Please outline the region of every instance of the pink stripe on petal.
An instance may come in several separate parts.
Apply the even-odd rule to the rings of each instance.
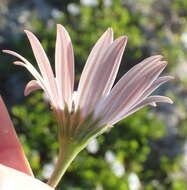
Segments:
[[[101,99],[99,104],[96,108],[95,114],[97,118],[101,112],[102,114],[103,112],[103,105],[107,105],[107,101],[109,102],[110,97],[119,97],[118,91],[120,90],[118,89],[124,89],[122,88],[127,87],[127,84],[131,84],[135,78],[142,77],[145,72],[146,71],[151,70],[154,65],[158,65],[158,63],[162,57],[163,56],[153,56],[148,58],[143,60],[143,61],[136,65],[125,74],[117,83],[114,87],[111,92],[108,96]],[[125,91],[124,93],[126,93]]]
[[[25,67],[37,80],[36,80],[40,86],[45,92],[49,98],[52,105],[56,105],[56,99],[54,99],[53,94],[52,94],[49,86],[47,85],[46,84],[43,79],[40,75],[31,64],[29,65],[19,61],[14,61],[16,62],[12,62],[16,65],[20,65]],[[28,95],[27,89],[26,88],[24,93],[26,96],[26,94]]]
[[[174,77],[170,76],[163,76],[165,77],[160,77],[154,81],[152,85],[144,92],[143,96],[148,96],[149,95],[158,88],[158,87],[167,82],[170,80],[174,79]]]
[[[40,181],[33,177],[27,175],[14,169],[7,167],[1,164],[0,165],[0,189],[3,190],[55,190],[46,184]]]
[[[170,98],[163,96],[151,96],[147,98],[137,105],[132,109],[127,112],[127,113],[119,115],[111,121],[110,120],[109,124],[113,125],[119,121],[129,116],[130,115],[131,115],[144,107],[148,105],[152,105],[150,104],[156,105],[156,102],[160,102],[172,104],[173,102]]]
[[[43,77],[46,84],[49,88],[51,96],[53,97],[53,101],[55,102],[55,106],[58,107],[59,102],[58,101],[58,97],[56,84],[53,72],[48,59],[42,46],[39,41],[34,34],[26,30],[25,31],[25,32],[29,40],[34,54],[41,72]]]
[[[52,105],[56,105],[56,107],[58,107],[58,103],[57,98],[56,95],[57,97],[56,93],[51,90],[48,82],[47,84],[38,72],[29,61],[22,56],[15,52],[10,50],[3,50],[4,53],[10,54],[16,57],[17,57],[23,61],[24,62],[16,61],[14,63],[15,65],[24,66],[37,80],[40,84],[40,85],[46,93],[50,99]],[[52,96],[55,94],[56,96]],[[55,85],[56,87],[56,82]]]
[[[129,109],[133,109],[133,107],[134,107],[138,104],[140,103],[145,99],[152,93],[160,86],[168,81],[173,79],[175,77],[169,76],[163,76],[165,77],[160,77],[154,81],[150,87],[146,89],[144,93],[142,95],[137,101],[137,103],[136,101],[134,105],[131,105],[133,106]],[[151,105],[155,107],[157,105],[153,103]],[[123,109],[122,113],[123,115],[125,114]]]
[[[109,94],[109,96],[103,104],[103,109],[100,110],[100,113],[104,116],[103,120],[110,120],[118,115],[122,110],[127,111],[131,108],[131,107],[142,95],[146,89],[148,87],[152,84],[154,80],[158,77],[165,67],[167,63],[165,62],[157,62],[159,63],[153,65],[148,69],[143,72],[145,73],[137,74],[136,76],[132,76],[131,80],[127,83],[124,83],[125,80],[121,80],[112,90],[111,94]]]
[[[109,67],[110,68],[109,72],[106,74],[109,74],[109,76],[107,76],[108,79],[104,89],[102,95],[105,96],[109,93],[113,85],[117,75],[119,68],[120,64],[123,54],[125,48],[128,40],[127,36],[123,36],[115,40],[115,41],[107,50],[105,57],[103,58],[103,62],[108,62],[107,67]],[[115,47],[115,43],[119,44]],[[112,65],[111,69],[110,67]],[[111,53],[110,51],[111,49]],[[107,70],[105,71],[107,72]]]
[[[105,54],[107,49],[111,44],[113,41],[113,32],[111,28],[109,28],[100,38],[96,43],[93,48],[87,60],[86,64],[84,68],[80,79],[78,88],[77,93],[77,101],[76,110],[80,104],[82,107],[84,103],[83,102],[87,101],[86,98],[87,95],[92,87],[92,85],[91,81],[92,81],[94,77],[96,77],[95,73],[101,66],[102,62],[101,62],[103,57]],[[89,86],[88,84],[89,81]]]
[[[71,109],[72,99],[73,90],[74,86],[74,58],[72,45],[71,40],[68,33],[62,25],[58,24],[57,27],[57,35],[55,53],[55,63],[56,79],[59,93],[60,99],[60,104],[63,105],[64,105],[64,101],[66,102],[69,107],[69,109]]]
[[[42,88],[38,81],[34,80],[31,80],[26,86],[24,91],[24,95],[26,96],[30,94],[30,93],[34,91]]]
[[[161,77],[155,80],[149,88],[145,90],[145,91],[141,96],[135,103],[136,104],[132,105],[130,109],[132,110],[135,106],[139,104],[145,99],[160,86],[166,82],[174,78],[171,76],[163,76],[165,77]],[[121,111],[122,112],[118,114],[120,115],[125,115],[128,111],[125,109]],[[153,106],[156,107],[156,103],[155,102],[152,102],[149,104]]]
[[[25,173],[32,176],[33,175],[30,167],[28,162],[26,158],[22,147],[17,136],[12,123],[9,116],[8,112],[5,105],[4,104],[2,99],[0,96],[0,164],[3,164],[7,166],[15,169]]]
[[[101,66],[93,68],[96,70],[93,70],[91,74],[90,72],[89,80],[87,82],[87,86],[85,88],[84,94],[82,95],[79,103],[81,109],[82,106],[84,114],[85,113],[87,113],[91,112],[103,96],[109,92],[112,87],[114,81],[118,70],[123,53],[125,46],[127,42],[127,37],[123,36],[114,41],[108,48],[100,61],[100,65]]]

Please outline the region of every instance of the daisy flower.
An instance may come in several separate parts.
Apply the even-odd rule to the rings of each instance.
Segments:
[[[171,99],[167,97],[158,95],[151,96],[152,93],[161,85],[174,77],[169,76],[159,77],[159,76],[166,66],[167,62],[162,60],[162,56],[158,55],[147,58],[135,66],[129,71],[114,85],[116,77],[127,41],[127,36],[122,36],[113,41],[113,32],[111,28],[107,29],[94,46],[88,58],[84,68],[79,82],[78,89],[74,92],[74,55],[71,40],[68,33],[63,26],[58,24],[57,27],[57,33],[55,53],[55,74],[53,71],[43,48],[36,36],[32,33],[28,31],[25,32],[29,40],[40,71],[39,73],[28,60],[14,51],[4,50],[3,52],[13,55],[22,60],[13,63],[24,67],[34,76],[35,80],[30,81],[26,86],[24,94],[27,95],[33,91],[41,88],[46,93],[59,124],[59,128],[60,156],[62,151],[64,155],[73,155],[65,161],[67,166],[71,162],[79,151],[85,147],[90,139],[102,133],[111,126],[147,105],[156,106],[156,102],[172,103]],[[56,172],[53,178],[57,178],[58,172]],[[59,165],[65,165],[60,162]],[[61,161],[66,159],[60,158]],[[71,149],[67,144],[71,145]]]

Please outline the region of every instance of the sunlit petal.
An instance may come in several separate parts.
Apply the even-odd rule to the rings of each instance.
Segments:
[[[53,100],[55,101],[57,107],[58,103],[58,98],[57,89],[53,72],[48,59],[42,46],[39,41],[34,34],[26,30],[25,29],[25,33],[26,33],[29,40],[34,54],[41,72],[42,75],[44,79],[45,82],[46,80],[46,84],[49,88],[51,96],[53,96]]]
[[[26,68],[27,68],[30,73],[38,80],[42,82],[43,80],[41,76],[38,72],[29,61],[22,56],[15,52],[10,50],[3,50],[4,53],[10,54],[22,60],[23,62],[18,61],[12,62],[16,65],[22,66]]]
[[[26,96],[30,94],[30,93],[34,91],[42,88],[41,85],[42,84],[38,84],[40,83],[36,80],[31,80],[26,86],[24,91],[24,95]]]
[[[173,102],[170,98],[163,96],[151,96],[147,98],[140,103],[124,114],[119,115],[111,121],[108,122],[110,123],[108,124],[113,125],[119,121],[138,111],[139,110],[148,105],[152,105],[150,104],[156,105],[156,102],[159,102],[172,104]]]
[[[145,99],[160,86],[170,80],[174,78],[171,76],[163,76],[165,77],[161,77],[155,80],[149,88],[145,90],[145,91],[135,103],[135,104],[131,106],[132,107],[128,109],[131,110],[138,105]],[[128,110],[124,109],[120,112],[119,112],[116,117],[120,117],[118,115],[123,115],[127,114]],[[150,102],[150,105],[154,106],[155,107],[156,107],[156,103],[154,102]],[[113,119],[115,120],[115,116]]]
[[[85,96],[86,98],[92,85],[91,83],[88,87],[88,80],[90,84],[95,77],[95,72],[100,68],[102,61],[102,59],[105,54],[108,47],[112,44],[113,40],[113,32],[111,28],[109,28],[100,38],[95,45],[92,50],[88,58],[81,76],[79,83],[77,97],[77,102],[76,109],[78,106],[78,102],[81,107],[85,101]],[[83,99],[84,97],[84,101]],[[89,87],[90,85],[90,88]]]
[[[70,109],[71,109],[72,101],[72,97],[74,85],[74,59],[73,50],[71,42],[71,40],[68,33],[62,25],[58,24],[57,27],[57,35],[55,53],[55,64],[56,78],[59,95],[59,102],[62,106],[64,104],[64,100],[65,101],[69,108]]]
[[[125,36],[121,37],[113,42],[107,49],[105,53],[100,61],[100,65],[98,67],[94,67],[93,70],[90,71],[89,76],[86,83],[84,92],[80,97],[79,103],[80,109],[81,107],[83,111],[83,115],[92,111],[102,97],[106,95],[110,90],[116,77],[117,72],[120,64],[123,52],[127,41],[127,37]]]
[[[142,96],[145,91],[154,81],[160,74],[163,70],[165,67],[167,63],[166,62],[158,61],[160,62],[153,63],[147,68],[146,69],[143,65],[141,71],[142,72],[136,73],[135,77],[133,74],[131,77],[131,81],[130,79],[127,83],[125,76],[116,84],[107,98],[103,101],[103,105],[100,109],[99,115],[100,114],[104,115],[103,116],[103,120],[109,120],[114,117],[118,114],[123,110],[124,110],[128,111],[135,102]]]

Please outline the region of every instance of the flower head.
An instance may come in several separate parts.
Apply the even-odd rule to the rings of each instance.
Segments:
[[[113,30],[110,28],[102,35],[93,48],[88,58],[82,74],[80,80],[77,91],[74,93],[74,61],[72,44],[68,33],[63,26],[57,24],[57,33],[55,55],[55,75],[53,72],[48,59],[41,44],[34,34],[28,31],[25,31],[29,40],[35,57],[40,70],[40,73],[34,68],[30,62],[20,55],[10,50],[4,50],[5,53],[11,54],[22,60],[14,62],[15,64],[23,66],[28,70],[29,70],[36,80],[33,80],[28,83],[25,89],[25,95],[26,95],[35,90],[41,88],[44,90],[48,97],[59,122],[61,127],[61,132],[66,135],[89,138],[103,131],[108,126],[114,125],[115,123],[137,111],[147,105],[151,105],[156,106],[157,101],[158,102],[172,103],[172,100],[167,97],[161,96],[150,96],[151,93],[161,85],[171,79],[171,76],[159,77],[159,76],[166,66],[167,62],[162,60],[162,56],[158,55],[149,57],[135,66],[120,79],[114,87],[113,87],[122,57],[127,41],[127,36],[122,36],[113,41]]]

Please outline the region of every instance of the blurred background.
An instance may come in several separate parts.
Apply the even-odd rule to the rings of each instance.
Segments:
[[[169,63],[165,73],[175,76],[174,80],[159,88],[156,93],[168,96],[174,100],[174,105],[160,104],[157,108],[148,107],[127,118],[119,123],[107,133],[92,141],[86,149],[80,153],[66,173],[57,190],[169,190],[187,190],[187,52],[187,0],[181,0],[75,0],[0,0],[0,49],[12,49],[29,59],[32,63],[36,65],[29,43],[22,30],[27,29],[35,33],[41,41],[53,66],[54,64],[54,49],[57,23],[64,25],[70,34],[74,46],[76,69],[76,86],[87,57],[93,45],[100,36],[108,27],[112,27],[116,37],[124,34],[128,35],[129,40],[123,58],[117,80],[129,69],[143,59],[151,55],[162,54]],[[8,107],[16,129],[35,174],[39,178],[44,181],[50,176],[57,155],[58,145],[56,141],[56,123],[44,98],[42,92],[36,92],[27,97],[23,97],[23,91],[26,84],[33,77],[22,68],[10,64],[16,58],[1,53],[0,62],[0,92]]]

